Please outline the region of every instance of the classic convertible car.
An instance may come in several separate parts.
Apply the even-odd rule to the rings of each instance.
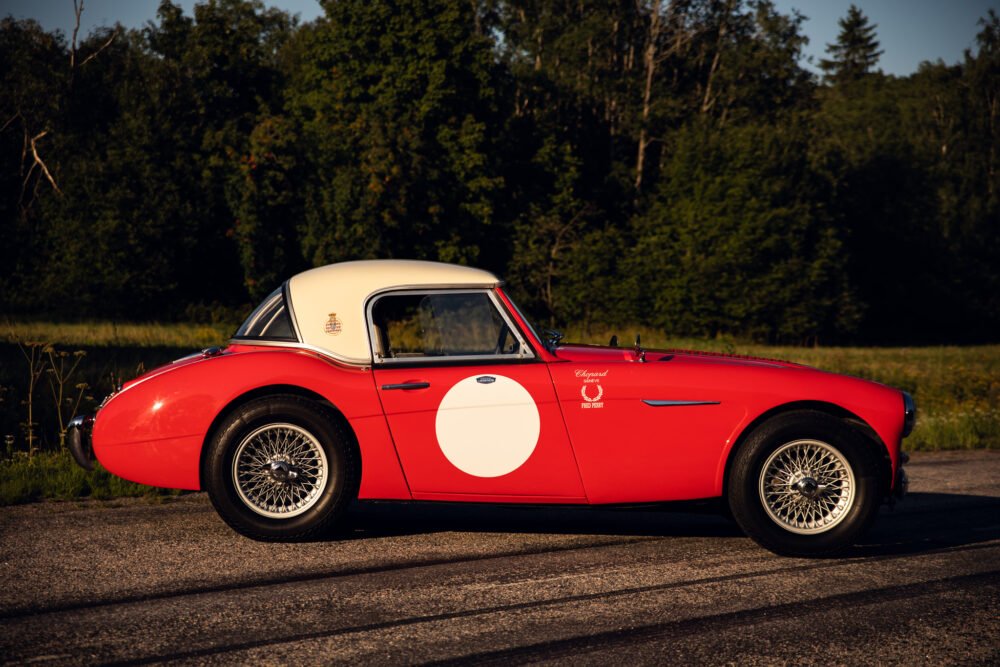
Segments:
[[[491,272],[432,262],[386,260],[349,262],[316,268],[292,277],[261,302],[224,348],[210,348],[141,375],[105,399],[96,414],[74,419],[69,446],[79,464],[89,468],[94,455],[110,472],[138,483],[182,489],[206,489],[221,518],[238,532],[261,541],[310,539],[336,525],[353,498],[491,503],[623,505],[720,498],[746,533],[764,547],[788,555],[829,554],[854,543],[872,522],[882,501],[901,496],[906,489],[901,442],[914,425],[915,407],[909,395],[889,387],[781,361],[716,354],[625,347],[564,344],[551,332],[539,335]]]

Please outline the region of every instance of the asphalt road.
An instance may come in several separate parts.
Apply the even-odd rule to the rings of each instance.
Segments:
[[[1000,664],[1000,451],[916,455],[909,466],[912,494],[892,512],[884,510],[868,539],[843,558],[814,560],[782,558],[761,549],[721,518],[673,512],[511,509],[416,505],[365,505],[351,513],[353,529],[341,539],[279,546],[253,542],[233,534],[216,516],[202,493],[159,505],[142,501],[49,503],[0,509],[0,663],[270,663],[274,664],[470,662],[505,665],[531,662],[677,664]]]

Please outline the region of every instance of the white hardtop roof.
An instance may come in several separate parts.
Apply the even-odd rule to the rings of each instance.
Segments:
[[[494,274],[480,269],[436,262],[409,260],[365,260],[339,263],[315,268],[293,276],[287,283],[292,314],[302,343],[324,350],[335,357],[350,363],[370,363],[372,359],[368,335],[365,309],[368,298],[373,294],[384,290],[412,288],[493,288],[501,283]]]

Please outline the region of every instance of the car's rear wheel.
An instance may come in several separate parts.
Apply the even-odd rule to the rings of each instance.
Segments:
[[[876,515],[881,498],[879,468],[872,444],[851,428],[832,416],[817,411],[797,411],[780,415],[764,423],[751,433],[736,454],[731,468],[728,489],[728,501],[734,518],[749,536],[764,547],[784,555],[809,556],[831,555],[855,543],[868,528]]]
[[[316,403],[297,396],[281,395],[258,398],[249,402],[232,412],[217,429],[209,444],[202,476],[213,504],[224,521],[241,534],[259,540],[282,541],[311,539],[327,532],[335,525],[357,490],[357,468],[356,455],[350,441],[328,409]]]

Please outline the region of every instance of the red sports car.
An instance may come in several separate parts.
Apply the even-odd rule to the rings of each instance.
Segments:
[[[741,527],[760,544],[781,554],[827,555],[854,543],[873,520],[882,501],[906,491],[901,442],[914,426],[915,408],[909,394],[878,384],[775,360],[669,350],[561,344],[557,334],[534,329],[491,272],[429,262],[385,260],[341,263],[310,270],[290,278],[255,309],[226,347],[208,349],[137,377],[106,399],[95,415],[76,418],[70,433],[71,451],[86,468],[94,455],[112,473],[143,484],[184,489],[206,489],[220,516],[239,533],[262,541],[312,538],[336,525],[353,499],[612,505],[721,498]]]

